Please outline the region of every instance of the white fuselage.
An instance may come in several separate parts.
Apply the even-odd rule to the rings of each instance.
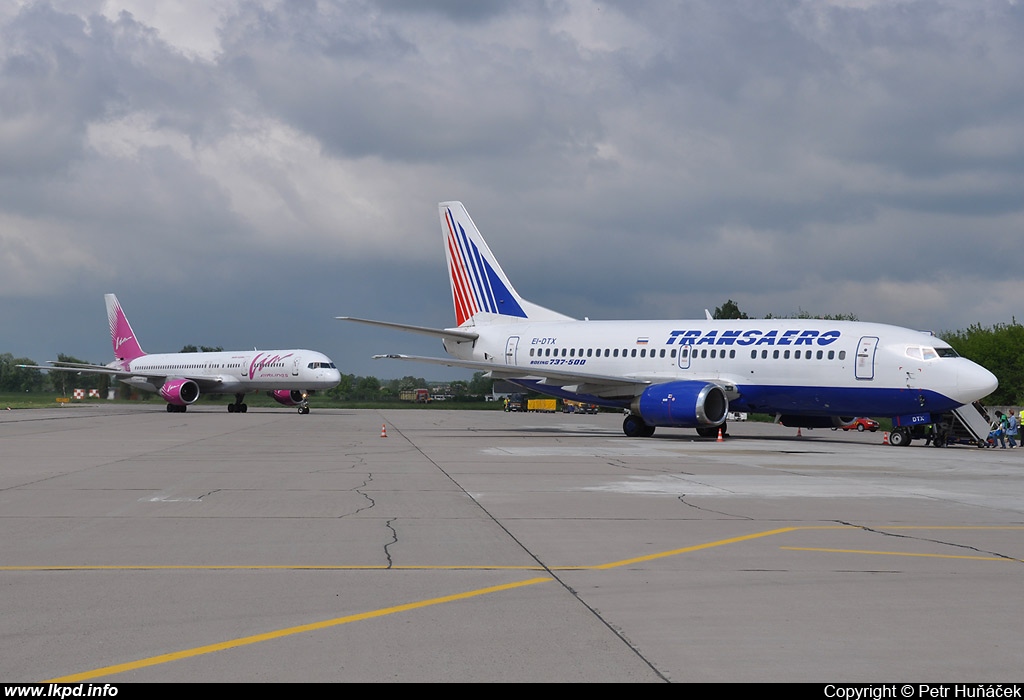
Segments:
[[[138,371],[140,375],[121,380],[128,384],[152,391],[160,390],[153,379],[142,375],[164,374],[168,378],[189,378],[206,387],[216,384],[216,393],[246,393],[251,391],[292,389],[305,390],[329,389],[340,383],[340,373],[326,355],[311,350],[290,349],[286,350],[148,354],[131,361],[126,369]]]
[[[651,436],[656,427],[696,427],[700,433],[722,426],[729,410],[776,414],[781,422],[812,427],[832,425],[848,416],[889,416],[898,426],[936,423],[934,417],[980,399],[998,388],[993,373],[957,355],[948,344],[927,333],[882,324],[803,319],[731,320],[606,321],[577,320],[520,297],[460,201],[439,202],[441,229],[457,327],[440,329],[345,316],[339,319],[440,337],[451,359],[391,354],[378,357],[470,368],[552,396],[628,409],[622,428],[628,437]]]
[[[795,319],[757,320],[625,321],[510,321],[462,327],[480,334],[476,342],[445,341],[447,351],[458,358],[492,363],[500,375],[502,365],[545,371],[564,369],[578,375],[612,376],[657,384],[690,380],[713,382],[735,388],[728,392],[731,410],[836,415],[898,415],[918,411],[944,411],[982,398],[997,387],[995,376],[972,361],[956,356],[948,344],[928,333],[883,324]],[[551,394],[580,393],[624,405],[637,393],[635,388],[605,386],[593,393],[584,376],[579,384]],[[544,392],[544,382],[534,386]]]

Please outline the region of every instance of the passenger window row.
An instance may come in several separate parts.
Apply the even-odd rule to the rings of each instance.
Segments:
[[[677,348],[668,351],[664,349],[644,348],[620,349],[564,348],[530,348],[530,357],[607,357],[673,358],[677,357]],[[786,350],[751,349],[750,359],[791,359],[846,360],[846,351],[824,350]],[[681,349],[681,358],[723,358],[735,359],[736,349],[705,348],[698,350],[685,347]]]

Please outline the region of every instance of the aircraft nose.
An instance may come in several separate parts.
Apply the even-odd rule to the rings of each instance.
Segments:
[[[961,400],[966,404],[981,399],[995,391],[998,387],[998,380],[994,374],[978,364],[968,361],[960,368],[957,378],[957,385]]]

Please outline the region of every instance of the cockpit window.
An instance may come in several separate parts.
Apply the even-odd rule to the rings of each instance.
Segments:
[[[308,369],[329,368],[336,368],[333,362],[310,362],[308,365]]]
[[[914,359],[923,360],[930,360],[949,357],[958,357],[959,355],[950,347],[938,347],[908,346],[906,350],[907,356]]]

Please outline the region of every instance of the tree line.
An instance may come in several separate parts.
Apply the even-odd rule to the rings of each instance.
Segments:
[[[423,388],[442,389],[442,393],[451,395],[454,400],[483,400],[483,396],[491,394],[493,380],[484,377],[484,372],[475,372],[471,381],[458,380],[445,383],[439,388],[437,382],[428,383],[423,377],[406,376],[400,379],[382,380],[375,377],[367,377],[350,374],[342,374],[340,385],[324,392],[329,397],[344,401],[361,401],[398,400],[401,392]]]
[[[961,355],[989,369],[999,379],[999,389],[984,400],[991,405],[1024,405],[1024,327],[1013,318],[1010,323],[984,327],[977,323],[965,329],[938,333],[938,337],[947,342]],[[43,372],[21,368],[16,365],[38,365],[33,359],[0,353],[0,392],[12,393],[55,391],[65,396],[72,388],[99,389],[104,397],[110,384],[108,375],[78,375],[68,372]],[[338,400],[363,401],[397,398],[401,391],[431,386],[421,377],[406,376],[400,379],[382,380],[375,377],[343,374],[340,385],[324,393]],[[483,372],[476,372],[471,381],[454,381],[449,383],[447,392],[455,398],[479,397],[491,392],[492,380],[484,378]],[[717,319],[749,319],[739,308],[738,304],[731,299],[715,310],[713,317]],[[812,318],[857,321],[853,314],[813,315],[802,310],[788,316],[769,316],[765,318]],[[80,359],[61,353],[57,359],[65,362],[86,363]],[[197,351],[196,345],[183,347],[182,352]],[[203,351],[217,351],[221,348],[200,346]]]
[[[112,385],[110,376],[101,374],[77,374],[73,372],[56,371],[46,372],[19,367],[17,365],[39,365],[37,361],[24,357],[15,357],[10,353],[0,354],[0,393],[24,393],[55,392],[66,397],[75,389],[98,389],[104,398]],[[340,385],[324,392],[327,396],[340,401],[363,401],[398,400],[401,391],[438,386],[437,382],[428,383],[423,377],[406,376],[399,379],[384,380],[370,376],[359,376],[352,374],[342,374]],[[483,400],[483,396],[491,393],[493,380],[484,378],[484,372],[475,372],[471,381],[454,381],[443,384],[443,393],[451,395],[455,400]],[[57,361],[81,364],[96,364],[62,353],[57,356]],[[186,346],[181,352],[196,352],[195,346]],[[115,381],[114,386],[127,393],[127,387]],[[203,347],[202,352],[221,350]]]
[[[999,382],[998,390],[982,401],[990,405],[1015,406],[1024,405],[1024,327],[1014,319],[1008,324],[996,324],[987,328],[975,323],[966,329],[939,333],[939,337],[946,341],[961,355],[981,365],[995,374]]]
[[[78,375],[68,372],[41,372],[37,370],[20,367],[17,365],[40,365],[30,358],[15,357],[10,353],[0,354],[0,393],[29,393],[55,391],[66,396],[73,388],[98,389],[105,398],[110,382],[110,376],[92,374],[86,375]],[[57,357],[57,361],[81,364],[89,363],[73,356],[60,353]]]

